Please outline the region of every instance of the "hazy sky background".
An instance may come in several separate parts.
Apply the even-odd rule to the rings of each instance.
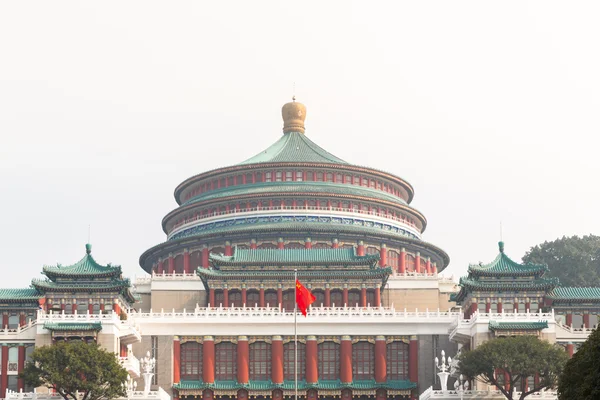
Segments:
[[[172,194],[176,185],[191,175],[240,162],[266,148],[281,136],[280,106],[291,99],[294,81],[297,96],[307,107],[307,135],[321,146],[349,162],[389,171],[409,181],[417,191],[412,204],[427,216],[429,224],[423,237],[451,254],[450,274],[463,275],[469,262],[491,261],[496,255],[502,220],[507,253],[518,260],[530,246],[565,235],[599,233],[600,33],[600,2],[424,2],[275,1],[203,2],[4,2],[0,3],[0,249],[3,278],[0,287],[27,286],[46,264],[70,264],[82,258],[90,224],[95,259],[123,265],[126,275],[144,275],[137,262],[142,251],[165,240],[159,221],[176,205]]]

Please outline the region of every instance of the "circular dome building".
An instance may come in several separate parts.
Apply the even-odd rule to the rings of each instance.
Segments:
[[[168,240],[151,248],[140,256],[141,268],[150,273],[191,273],[199,267],[209,268],[209,254],[232,255],[235,248],[244,249],[355,248],[356,255],[379,254],[379,265],[389,267],[397,274],[412,273],[435,274],[448,266],[449,257],[443,250],[422,240],[427,221],[424,215],[410,205],[414,195],[413,187],[406,181],[390,173],[351,164],[335,156],[314,143],[305,133],[306,106],[295,101],[283,105],[282,116],[284,121],[283,134],[274,144],[252,157],[236,165],[216,169],[190,177],[175,188],[175,196],[178,206],[163,218],[162,226]]]

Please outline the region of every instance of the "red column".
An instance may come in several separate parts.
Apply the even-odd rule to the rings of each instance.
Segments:
[[[376,336],[375,341],[375,379],[376,383],[382,383],[386,382],[387,378],[386,361],[386,340],[384,336]]]
[[[433,274],[436,275],[438,274],[436,263],[434,261],[433,266]]]
[[[188,248],[184,249],[183,258],[183,269],[185,274],[188,274],[192,272],[191,270],[190,263],[190,254]]]
[[[409,344],[409,380],[414,383],[418,383],[418,346],[419,344],[417,336],[411,336]]]
[[[203,342],[203,381],[206,383],[214,383],[215,373],[215,347],[214,338],[211,336],[205,336]]]
[[[340,355],[340,379],[342,383],[352,383],[352,342],[350,336],[341,336]]]
[[[229,306],[228,292],[228,288],[224,288],[223,291],[223,307],[228,308]]]
[[[306,238],[305,241],[305,248],[307,249],[311,249],[312,247],[312,245],[311,238]]]
[[[284,249],[284,243],[283,238],[279,238],[278,240],[277,247],[279,249]]]
[[[251,239],[250,245],[250,249],[256,249],[257,247],[256,239]]]
[[[209,291],[209,307],[215,307],[215,293],[213,288],[210,288]]]
[[[491,313],[491,302],[488,298],[486,301],[486,313]]]
[[[585,311],[584,310],[583,317],[583,323],[585,328],[588,329],[590,328],[590,317],[589,312]]]
[[[364,284],[363,283],[361,290],[361,307],[367,307],[367,290]]]
[[[418,252],[416,253],[415,262],[415,270],[417,273],[421,273],[421,261],[420,252]]]
[[[93,304],[92,299],[89,299],[88,308],[88,312],[89,314],[93,314]]]
[[[324,300],[325,304],[323,305],[326,307],[331,307],[330,287],[330,285],[328,284],[326,284],[324,295]]]
[[[400,274],[405,274],[406,270],[406,250],[403,248],[402,248],[400,253],[399,266],[399,270]]]
[[[26,354],[25,356],[25,346],[21,344],[18,348],[18,372],[20,373],[24,370]],[[20,377],[17,382],[17,391],[23,391],[24,389],[24,380]]]
[[[72,314],[75,314],[77,310],[76,298],[72,300],[71,310]]]
[[[380,307],[381,305],[381,291],[379,287],[377,287],[373,290],[375,290],[375,302],[374,306],[376,307]]]
[[[163,265],[161,258],[158,258],[157,263],[157,274],[162,274],[164,272]]]
[[[276,384],[282,384],[284,380],[283,357],[283,342],[281,336],[272,336],[271,353],[271,357],[272,355],[271,364],[272,382]]]
[[[243,306],[246,306],[247,302],[247,289],[244,284],[242,287],[241,291],[242,303]]]
[[[358,242],[357,255],[360,256],[364,256],[365,254],[364,243],[362,240]]]
[[[237,377],[238,383],[245,384],[249,382],[249,347],[248,338],[245,336],[241,336],[238,338],[237,351]]]
[[[572,326],[572,318],[573,316],[571,312],[570,312],[566,314],[566,325],[568,326]]]
[[[100,299],[100,304],[99,309],[100,307],[100,313],[103,314],[104,314],[105,308],[104,299]]]
[[[201,264],[203,268],[208,268],[209,266],[209,251],[207,246],[206,245],[202,247],[201,254]]]
[[[259,292],[259,307],[265,307],[265,294],[264,287],[260,287]]]
[[[277,303],[280,308],[283,308],[283,302],[282,289],[281,284],[278,284],[277,293]]]
[[[566,347],[567,352],[569,356],[569,358],[572,358],[574,353],[574,344],[570,342],[569,342]]]
[[[426,261],[426,271],[428,275],[430,275],[432,274],[431,265],[430,257],[428,257]]]
[[[515,312],[518,312],[519,308],[519,303],[518,299],[515,298],[515,300],[513,306],[513,310],[515,310]]]
[[[168,272],[169,274],[173,274],[174,270],[174,258],[172,253],[169,253],[168,262]]]
[[[502,306],[502,302],[500,298],[498,299],[497,308],[497,313],[501,313],[503,309]]]
[[[379,266],[384,267],[387,265],[387,249],[386,244],[381,244]]]
[[[339,240],[337,239],[333,239],[332,246],[332,248],[338,248],[339,246]]]
[[[5,343],[4,345],[0,345],[1,351],[2,357],[1,355],[0,376],[0,397],[5,398],[8,381],[8,347]]]
[[[231,242],[227,241],[226,241],[225,246],[225,251],[224,255],[226,256],[230,256],[232,255],[232,251]]]
[[[120,306],[119,305],[116,299],[115,299],[113,303],[113,310],[116,314],[120,314],[121,312]]]
[[[348,287],[345,285],[344,285],[342,293],[343,297],[343,306],[347,306],[348,304]]]
[[[477,300],[476,298],[473,298],[472,301],[470,308],[470,314],[471,316],[475,314],[476,313],[478,309],[478,305]]]
[[[317,340],[316,336],[308,336],[306,340],[305,354],[306,362],[306,369],[305,374],[307,383],[318,383],[318,349]]]
[[[180,339],[178,336],[174,336],[173,343],[173,383],[179,383],[181,380],[180,375],[181,377],[180,370],[181,352]]]
[[[26,319],[26,314],[23,312],[21,312],[19,318],[19,326],[23,327],[24,326],[27,324]]]

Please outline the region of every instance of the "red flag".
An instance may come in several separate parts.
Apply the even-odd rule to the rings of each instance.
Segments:
[[[307,309],[312,303],[316,301],[315,296],[305,287],[296,279],[296,302],[299,309],[306,318],[307,314]]]

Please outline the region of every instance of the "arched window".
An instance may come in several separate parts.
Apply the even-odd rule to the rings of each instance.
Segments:
[[[316,290],[312,292],[316,299],[314,303],[311,305],[314,307],[320,307],[325,306],[325,296],[323,291],[319,290]]]
[[[259,292],[255,291],[248,291],[247,294],[247,306],[250,307],[255,307],[259,306],[260,302],[260,297]]]
[[[250,380],[265,381],[269,381],[271,376],[271,345],[265,342],[259,341],[249,345],[249,375]]]
[[[292,290],[288,290],[283,293],[283,302],[282,306],[284,310],[290,312],[294,310],[295,304],[294,291]]]
[[[292,242],[285,244],[284,248],[285,247],[287,249],[303,249],[305,248],[304,244],[303,244],[296,242]]]
[[[400,341],[395,341],[387,344],[387,374],[388,380],[403,380],[408,379],[408,344]]]
[[[375,254],[379,254],[379,250],[376,247],[370,246],[366,248],[366,254],[372,255]]]
[[[374,344],[364,341],[356,342],[352,347],[352,358],[353,380],[369,380],[374,379]]]
[[[278,246],[272,243],[263,243],[257,246],[258,249],[276,249],[277,247]]]
[[[181,380],[202,380],[202,359],[203,355],[202,350],[202,344],[195,342],[188,342],[181,344]]]
[[[327,244],[329,243],[320,242],[319,243],[315,243],[313,246],[313,248],[318,249],[327,249],[331,248],[331,245]]]
[[[325,380],[335,380],[339,379],[340,361],[339,344],[329,341],[318,344],[318,368],[320,379]]]
[[[327,182],[332,182],[333,180],[333,175],[332,173],[328,173],[327,172],[326,177]]]
[[[242,307],[242,296],[240,291],[236,290],[230,290],[228,294],[229,306],[232,307]]]
[[[277,293],[274,291],[270,290],[265,292],[265,307],[268,306],[274,308],[278,308]]]
[[[360,296],[360,291],[356,290],[350,290],[348,294],[348,306],[351,307],[356,307],[358,303],[359,307],[361,305]]]
[[[387,261],[387,266],[389,266],[393,268],[391,269],[398,270],[399,266],[399,258],[400,256],[398,252],[392,250],[388,250]]]
[[[192,271],[194,271],[199,267],[201,266],[201,251],[194,251],[190,253],[190,266]]]
[[[222,342],[215,345],[215,380],[226,380],[235,381],[237,378],[237,363],[236,344],[229,342]]]
[[[224,247],[213,247],[210,251],[211,254],[224,254],[225,250]]]
[[[331,306],[334,307],[343,307],[343,295],[342,291],[338,290],[331,290],[330,295]]]
[[[294,351],[294,342],[292,341],[284,344],[284,379],[293,381],[295,376]],[[298,380],[302,380],[305,379],[306,360],[306,355],[305,344],[299,342],[297,343],[298,373]]]

